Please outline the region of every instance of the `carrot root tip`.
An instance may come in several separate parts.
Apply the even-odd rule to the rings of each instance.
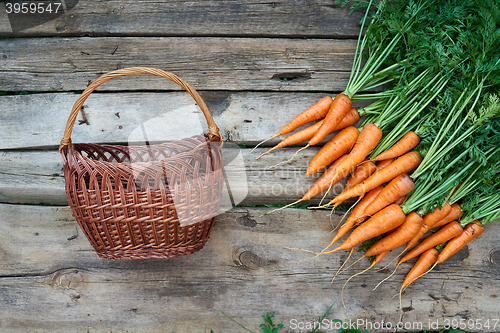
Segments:
[[[398,264],[392,273],[381,281],[374,287],[373,291],[377,289],[380,285],[394,275],[396,271],[399,266],[399,264]]]
[[[297,250],[305,252],[312,253],[318,255],[320,254],[318,253],[313,251],[300,248],[292,248],[284,246],[285,249],[293,250]]]
[[[273,210],[264,214],[265,215],[261,215],[264,216],[270,214],[274,212],[279,211],[283,209],[287,208],[302,201],[302,199],[300,199],[287,205]]]
[[[250,154],[261,145],[266,142],[270,140],[279,136],[279,133],[274,135],[269,138],[262,141],[253,148],[250,152]]]
[[[354,250],[354,247],[353,247],[350,252],[346,260],[345,261],[340,267],[333,278],[332,279],[331,283],[333,283],[334,280],[337,276],[342,270],[342,269],[346,264],[349,260]],[[338,249],[331,251],[329,252],[333,252],[332,253],[336,251]]]
[[[273,166],[268,167],[267,169],[275,168],[276,167],[282,164],[288,163],[288,162],[292,161],[299,152],[309,147],[309,145],[305,145],[307,146],[301,148],[295,152],[293,156],[289,159],[283,162],[281,162]]]
[[[274,150],[276,149],[272,148],[267,151],[263,153],[254,159],[257,160],[261,158],[261,157],[269,153]]]

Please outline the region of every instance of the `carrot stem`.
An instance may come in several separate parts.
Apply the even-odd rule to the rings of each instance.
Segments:
[[[461,131],[465,123],[469,122],[475,111],[475,107],[480,98],[484,82],[487,76],[485,76],[479,85],[469,94],[470,87],[472,83],[467,87],[463,91],[451,110],[430,147],[426,153],[422,162],[417,169],[413,172],[412,177],[414,178],[418,177],[435,165],[440,159],[473,133],[479,128],[483,121],[494,115],[486,112],[471,122],[465,131]],[[469,111],[466,118],[462,116],[462,112],[465,108],[469,108]],[[468,104],[474,99],[471,106]],[[458,120],[462,117],[462,121]]]
[[[415,127],[415,119],[422,111],[426,110],[427,106],[435,99],[442,90],[447,85],[448,81],[441,77],[436,83],[434,81],[440,76],[436,75],[421,90],[417,91],[413,97],[403,100],[400,95],[396,95],[393,101],[388,102],[386,108],[373,120],[381,128],[385,131],[387,126],[402,116],[397,125],[389,131],[369,157],[372,159],[393,145],[407,132]],[[419,82],[421,78],[417,77],[415,84]],[[419,102],[418,104],[416,101],[426,101],[425,103]],[[403,90],[405,96],[407,92]],[[425,92],[424,96],[422,92]]]

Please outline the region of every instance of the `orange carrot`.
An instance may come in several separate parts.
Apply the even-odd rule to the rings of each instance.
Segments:
[[[386,167],[391,164],[394,160],[395,159],[389,159],[377,163],[375,170],[371,172],[369,176],[357,183],[352,185],[353,186],[346,186],[341,194],[345,192],[350,189],[356,185],[360,184],[361,182],[365,180],[375,172],[380,170]],[[358,168],[363,165],[366,164],[372,163],[372,162],[366,159],[356,168]],[[404,200],[403,201],[399,203],[397,201],[393,203],[400,205]],[[363,198],[363,194],[359,196]]]
[[[395,159],[386,159],[388,160],[384,160],[377,163],[377,171],[380,170],[381,170],[391,164],[394,160]]]
[[[400,206],[392,204],[380,211],[368,220],[355,229],[347,239],[338,247],[328,252],[324,252],[323,254],[333,253],[340,250],[347,250],[367,240],[392,230],[400,226],[405,221],[406,217]]]
[[[395,249],[409,241],[420,229],[423,223],[423,219],[415,212],[411,212],[411,213],[407,215],[405,220],[403,224],[396,229],[395,231],[378,241],[372,246],[367,250],[364,256],[371,256]]]
[[[412,283],[417,279],[428,272],[427,270],[435,263],[439,253],[435,248],[430,248],[423,253],[418,259],[410,271],[407,275],[401,287],[399,292],[400,314],[399,322],[401,322],[403,313],[402,307],[401,296],[403,289]],[[390,275],[394,274],[395,271]],[[384,279],[381,283],[385,280]]]
[[[356,108],[351,108],[349,112],[344,116],[339,124],[335,127],[333,131],[338,131],[347,127],[355,124],[360,120],[360,116]]]
[[[427,231],[431,229],[434,224],[438,222],[445,217],[451,210],[451,206],[449,203],[445,203],[442,208],[436,207],[433,212],[429,213],[424,216],[424,223],[421,229],[417,235],[413,239],[408,242],[406,248],[405,246],[405,251],[411,248]]]
[[[348,174],[352,172],[365,158],[368,154],[376,145],[382,136],[382,131],[375,124],[367,123],[363,128],[359,135],[355,145],[345,161],[337,167],[336,171],[332,177],[331,184],[337,183],[339,179],[343,178],[346,173]],[[332,186],[327,190],[329,191]],[[344,189],[344,191],[348,191]]]
[[[337,171],[333,177],[332,182],[337,180],[337,178],[342,176],[346,172],[351,173],[356,167],[356,166],[362,162],[373,148],[377,145],[382,136],[382,132],[380,128],[374,124],[368,123],[363,128],[360,133],[352,150],[348,156],[349,158],[337,168]]]
[[[360,208],[359,213],[361,215],[356,217],[355,226],[358,226],[370,217],[371,217],[364,213],[367,207],[375,200],[379,193],[383,190],[384,186],[380,185],[367,193],[366,196],[370,195],[371,197],[369,201],[366,201],[364,205]],[[364,201],[364,197],[365,195],[363,195],[363,197],[361,201]]]
[[[344,236],[354,225],[359,224],[363,222],[368,218],[364,215],[364,211],[369,204],[375,199],[382,190],[384,186],[380,186],[367,193],[365,197],[354,207],[349,217],[343,225],[339,229],[337,233],[331,242],[322,252],[331,247],[336,241]]]
[[[278,208],[271,211],[265,214],[266,215],[283,209],[303,201],[309,200],[314,197],[331,188],[331,176],[335,170],[347,157],[347,154],[341,157],[330,166],[320,178],[318,178],[308,191],[302,198],[283,207]]]
[[[438,251],[434,248],[432,248],[427,250],[420,256],[415,264],[407,275],[402,285],[401,290],[413,282],[423,274],[435,263],[438,256]]]
[[[424,225],[428,228],[432,226],[436,223],[438,222],[448,215],[451,210],[451,206],[447,201],[441,208],[437,207],[436,206],[433,212],[429,213],[424,216]]]
[[[399,263],[405,262],[417,256],[423,252],[427,250],[445,242],[453,238],[459,236],[463,231],[461,224],[455,221],[448,224],[438,231],[432,235],[423,240],[423,241],[410,251],[401,259]]]
[[[346,191],[362,182],[375,172],[377,168],[373,162],[366,160],[365,161],[356,167],[356,168],[348,179],[343,191]]]
[[[300,143],[304,141],[308,140],[313,137],[320,127],[323,121],[323,119],[315,124],[304,129],[287,137],[283,140],[280,143],[256,158],[257,159],[277,149]],[[343,129],[354,124],[359,121],[360,117],[356,109],[352,108],[350,112],[343,118],[341,122],[333,131],[338,131]],[[252,151],[258,147],[256,146]]]
[[[438,264],[443,262],[456,253],[474,239],[479,236],[484,232],[485,228],[478,220],[467,224],[463,230],[461,234],[453,238],[449,241],[445,247],[437,257],[434,264],[426,273],[430,272]]]
[[[279,144],[273,147],[256,158],[256,160],[267,154],[277,149],[282,148],[305,141],[309,139],[316,133],[318,129],[321,125],[322,121],[318,122],[318,123],[291,135],[282,140]]]
[[[353,185],[348,186],[349,184],[349,180],[341,194],[345,192],[350,189],[356,185],[360,184],[361,182],[365,180],[375,172],[384,168],[394,161],[394,159],[389,159],[380,162],[377,164],[375,170],[369,174],[366,178],[362,179],[358,182],[351,184]],[[365,159],[357,168],[364,166],[362,165],[373,163],[370,161]],[[403,201],[399,202],[397,201],[393,202],[400,206],[406,197],[404,197]],[[363,194],[359,196],[363,198]]]
[[[434,224],[432,227],[433,228],[439,227],[447,224],[450,222],[458,220],[463,214],[462,210],[459,204],[455,203],[451,205],[451,209],[447,216],[446,217]]]
[[[432,226],[443,217],[447,215],[451,209],[450,203],[446,203],[440,210],[437,206],[433,212],[426,214],[423,219],[423,223],[421,228],[418,232],[406,245],[404,249],[393,261],[410,249]],[[392,273],[387,277],[380,282],[375,288],[375,289],[381,284],[395,274],[395,273],[402,261],[400,261]]]
[[[329,110],[319,129],[309,141],[307,145],[297,151],[287,162],[294,158],[296,154],[305,149],[320,142],[327,135],[335,129],[341,121],[344,116],[350,111],[352,106],[352,102],[350,98],[342,94],[338,94],[333,101]]]
[[[329,189],[330,184],[331,176],[335,171],[338,166],[346,159],[347,159],[347,155],[344,155],[336,161],[324,172],[322,176],[319,177],[311,187],[309,191],[305,194],[301,200],[305,201],[310,199],[319,194]],[[347,174],[343,175],[347,177]],[[337,180],[340,181],[341,179]]]
[[[292,131],[298,127],[309,122],[323,118],[327,115],[329,111],[333,101],[331,97],[325,96],[317,102],[307,109],[298,115],[293,119],[279,131],[277,135],[281,135],[286,134]]]
[[[349,126],[339,132],[326,144],[321,148],[311,161],[307,169],[306,175],[311,175],[321,170],[340,157],[349,152],[354,145],[359,134],[358,129],[352,126]]]
[[[449,241],[438,257],[436,263],[442,263],[450,257],[457,252],[471,241],[483,233],[485,229],[483,225],[479,221],[467,223],[462,233],[458,236]]]
[[[411,213],[407,214],[407,220],[410,216],[410,218],[416,221],[421,221],[420,228],[417,228],[417,231],[411,239],[415,239],[415,235],[419,233],[424,223],[423,219],[418,213],[414,212],[409,212]],[[397,270],[400,264],[399,262],[398,264],[392,273],[388,276],[379,282],[375,288],[372,290],[375,290],[384,282],[393,276]],[[408,242],[404,250],[397,256],[387,265],[383,268],[385,268],[392,264],[392,262],[398,258],[404,253],[408,250]]]
[[[372,264],[369,268],[373,267],[376,264],[382,260],[390,251],[385,251],[387,252],[384,252],[377,254],[376,258],[373,262]]]
[[[323,118],[327,115],[328,112],[333,101],[331,97],[327,96],[321,99],[310,107],[298,115],[291,121],[281,129],[278,133],[263,141],[258,144],[252,151],[258,147],[265,142],[281,135],[286,134],[292,131],[298,127],[309,122]],[[307,138],[306,140],[311,138]]]
[[[350,198],[361,195],[382,184],[390,181],[399,175],[405,173],[407,173],[413,170],[419,165],[422,160],[419,152],[413,151],[402,156],[383,169],[377,171],[364,181],[347,191],[341,194],[328,203],[328,205],[337,204],[337,205]]]
[[[393,158],[398,157],[406,153],[417,146],[420,141],[420,137],[413,131],[409,131],[397,142],[390,148],[373,159],[375,161],[380,161]]]
[[[395,204],[400,205],[406,200],[406,196],[407,195],[403,196],[398,199],[394,202]]]
[[[352,106],[352,102],[350,98],[343,94],[338,94],[336,96],[331,104],[327,114],[326,115],[324,121],[318,131],[311,139],[308,144],[309,147],[318,143],[329,133],[333,131],[341,121],[344,116],[350,111]]]
[[[414,182],[411,179],[407,174],[401,174],[392,180],[372,203],[369,207],[366,208],[365,213],[370,216],[374,214],[395,201],[412,191],[415,186]]]

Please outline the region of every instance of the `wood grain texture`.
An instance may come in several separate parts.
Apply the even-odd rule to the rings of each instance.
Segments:
[[[208,131],[206,122],[201,111],[187,92],[141,93],[132,93],[93,93],[84,104],[85,121],[81,111],[75,124],[72,138],[73,142],[114,143],[143,142],[144,136],[137,137],[134,133],[144,124],[147,138],[150,142],[180,139]],[[201,95],[207,104],[226,142],[243,143],[247,145],[253,145],[273,135],[298,114],[328,93],[290,93],[202,91]],[[42,147],[51,148],[58,147],[72,107],[79,95],[72,93],[49,93],[43,94],[8,96],[0,97],[0,149],[9,149]],[[269,146],[277,144],[282,138],[277,138],[265,143]],[[364,104],[355,102],[355,106]]]
[[[219,216],[210,238],[202,250],[192,255],[164,260],[106,261],[98,258],[77,227],[68,208],[0,205],[0,248],[3,263],[0,267],[0,329],[9,332],[167,332],[210,332],[238,332],[243,330],[222,314],[221,310],[256,332],[265,312],[275,313],[277,322],[283,321],[287,332],[306,331],[293,328],[294,318],[298,322],[317,321],[330,305],[337,300],[328,318],[346,319],[340,301],[340,288],[349,275],[368,265],[365,261],[343,273],[331,284],[332,275],[346,257],[346,252],[312,259],[309,254],[288,250],[283,246],[296,246],[318,250],[329,242],[331,228],[326,211],[290,210],[262,217],[268,209],[238,208]],[[500,307],[496,300],[500,288],[498,250],[495,234],[500,232],[499,225],[492,223],[478,241],[474,242],[411,286],[403,296],[404,323],[422,322],[424,329],[428,329],[428,319],[444,324],[444,319],[497,319]],[[399,314],[397,300],[390,298],[398,289],[413,261],[403,265],[399,272],[375,292],[370,290],[388,272],[372,272],[352,280],[343,294],[350,319],[396,322]],[[480,333],[498,331],[490,329],[474,329]],[[396,254],[391,254],[382,263],[386,263]],[[339,216],[334,215],[333,222],[337,223]]]
[[[28,38],[0,40],[0,91],[60,91],[83,90],[89,83],[105,73],[120,68],[137,66],[154,67],[173,72],[199,90],[253,90],[300,91],[343,91],[348,80],[356,44],[356,40],[326,39],[235,38],[206,37],[136,38],[120,37],[82,38]],[[104,90],[180,90],[178,86],[163,79],[140,75],[136,77],[113,80],[105,84]]]
[[[305,175],[308,163],[319,149],[313,148],[304,151],[295,160],[274,169],[267,168],[289,159],[298,148],[288,148],[272,153],[256,161],[255,157],[266,150],[258,149],[251,154],[249,149],[229,148],[227,143],[223,153],[225,169],[228,184],[235,199],[245,199],[235,204],[244,205],[261,205],[288,204],[301,198],[321,174],[310,176]],[[37,204],[44,203],[55,205],[68,205],[64,187],[64,180],[61,157],[58,151],[5,151],[0,153],[0,202]],[[327,198],[331,198],[342,191],[346,179],[333,187]],[[318,196],[304,204],[318,204],[322,197]],[[241,159],[237,156],[241,153]]]
[[[103,1],[79,1],[76,6],[63,15],[53,20],[31,28],[13,33],[7,15],[0,15],[0,36],[79,36],[83,35],[98,36],[120,35],[145,36],[272,36],[297,37],[356,37],[359,31],[359,24],[362,14],[361,10],[349,16],[349,8],[341,8],[334,0],[252,1],[231,0],[217,1],[188,1],[184,0],[166,1],[131,1],[105,0]],[[0,12],[5,13],[4,3],[0,2]],[[21,24],[22,29],[30,26]]]

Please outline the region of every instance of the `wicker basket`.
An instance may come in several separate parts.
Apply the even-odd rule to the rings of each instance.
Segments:
[[[191,86],[173,74],[153,68],[134,67],[114,71],[102,76],[88,86],[78,99],[72,109],[59,150],[62,155],[66,185],[66,192],[74,217],[100,257],[107,259],[167,258],[192,253],[201,249],[208,238],[220,205],[224,181],[221,148],[223,139],[204,101]],[[167,143],[147,146],[123,146],[88,144],[72,144],[70,139],[72,130],[79,111],[87,97],[101,84],[113,78],[134,74],[149,74],[164,77],[176,83],[189,92],[203,112],[208,124],[209,133]]]

